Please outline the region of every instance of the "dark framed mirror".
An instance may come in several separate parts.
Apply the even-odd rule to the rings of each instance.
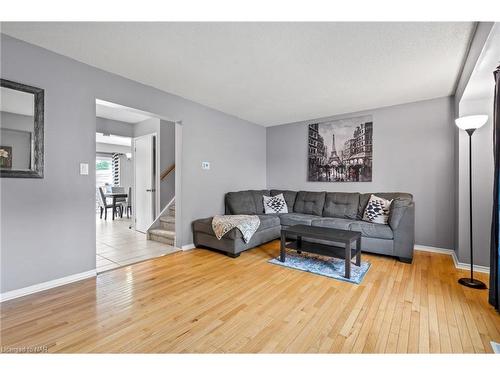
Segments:
[[[0,178],[43,178],[44,174],[44,90],[39,88],[3,79],[0,80]]]

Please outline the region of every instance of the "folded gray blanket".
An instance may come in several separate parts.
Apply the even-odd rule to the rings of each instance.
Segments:
[[[242,234],[245,243],[248,243],[253,235],[257,230],[260,225],[260,220],[258,216],[254,215],[218,215],[213,217],[212,223],[212,227],[216,236],[219,240],[229,231],[234,228],[238,228]]]

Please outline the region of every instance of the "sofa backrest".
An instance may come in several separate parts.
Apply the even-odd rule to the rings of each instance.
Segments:
[[[360,193],[334,192],[326,192],[325,202],[323,210],[322,216],[329,217],[352,219],[356,219],[358,214],[360,195]]]
[[[294,205],[294,212],[314,215],[321,216],[322,214],[325,201],[326,192],[318,192],[298,191]]]
[[[242,214],[255,215],[264,213],[263,199],[263,195],[270,196],[270,190],[246,190],[248,191],[231,192],[227,193],[225,197],[225,210],[226,214],[231,215],[237,215]]]
[[[373,194],[388,200],[393,200],[389,221],[392,226],[398,224],[407,207],[411,205],[413,201],[413,197],[410,193],[394,192],[365,193],[349,192],[324,192],[296,191],[272,189],[274,190],[251,190],[227,193],[225,197],[225,213],[229,215],[246,214],[253,215],[264,214],[263,195],[270,196],[274,196],[283,193],[287,205],[288,211],[319,216],[340,218],[355,219],[361,220],[365,209],[371,195]]]

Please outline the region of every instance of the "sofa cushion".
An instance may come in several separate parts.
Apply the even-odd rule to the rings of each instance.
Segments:
[[[230,214],[234,215],[241,214],[256,215],[264,213],[263,199],[263,195],[269,195],[269,190],[246,190],[248,191],[231,192],[227,193],[225,199],[226,205],[227,207],[226,214]]]
[[[350,225],[355,221],[351,219],[339,218],[318,218],[314,220],[313,220],[311,224],[313,226],[324,227],[338,229],[349,230],[350,226]]]
[[[257,232],[274,227],[280,227],[280,218],[276,215],[264,215],[257,215],[260,220],[260,225]],[[209,234],[215,236],[212,226],[212,217],[208,217],[210,218],[200,219],[193,222],[193,231]],[[240,230],[236,228],[233,228],[222,237],[228,239],[239,239],[243,238]]]
[[[323,215],[322,214],[325,201],[326,192],[315,192],[299,191],[297,194],[294,206],[294,212],[299,213],[319,216]]]
[[[289,213],[293,212],[294,204],[296,199],[297,193],[296,191],[284,190],[280,190],[272,189],[270,192],[271,196],[275,196],[280,194],[284,194],[283,195],[287,204],[288,211]]]
[[[297,213],[285,213],[287,214],[282,214],[279,216],[281,224],[281,225],[286,226],[297,225],[301,224],[306,225],[311,225],[311,222],[316,219],[320,218],[320,216],[314,215],[305,214]]]
[[[362,221],[355,221],[350,224],[349,229],[355,231],[361,232],[363,237],[377,238],[384,239],[393,239],[393,231],[389,225],[379,224]]]
[[[358,211],[360,194],[358,193],[350,193],[335,192],[331,193],[326,193],[325,202],[323,210],[323,217],[330,217],[352,219],[356,219]]]
[[[277,226],[280,226],[280,219],[278,215],[268,214],[263,214],[261,215],[256,215],[259,217],[260,221],[260,225],[258,229],[258,231],[266,229]]]
[[[313,226],[325,227],[339,229],[356,231],[361,232],[362,236],[365,237],[385,239],[393,239],[393,231],[389,225],[377,224],[361,221],[349,219],[335,218],[322,218],[313,220],[311,224]]]

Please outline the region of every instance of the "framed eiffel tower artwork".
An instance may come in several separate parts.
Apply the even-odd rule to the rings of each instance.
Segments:
[[[309,124],[308,133],[308,181],[315,182],[372,182],[373,140],[373,123],[372,116],[362,116],[316,123]]]

